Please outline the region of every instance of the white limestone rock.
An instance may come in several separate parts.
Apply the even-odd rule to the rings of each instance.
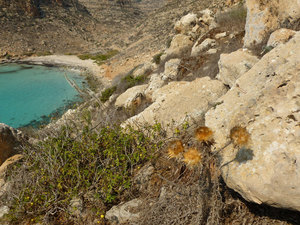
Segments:
[[[231,87],[234,85],[236,80],[254,66],[259,60],[256,56],[252,55],[249,51],[242,49],[240,49],[236,51],[228,54],[222,54],[220,55],[220,59],[218,63],[219,67],[219,72],[217,76],[217,78],[225,84],[230,86]]]
[[[170,47],[166,50],[166,51],[161,57],[161,61],[165,61],[164,62],[172,58],[179,58],[190,52],[191,49],[193,45],[193,42],[189,36],[181,34],[178,34],[173,37]]]
[[[285,43],[294,36],[296,32],[292,30],[284,28],[282,28],[275,31],[271,34],[267,44],[267,46],[275,47],[280,44],[284,44]]]
[[[299,55],[300,49],[300,31],[291,40],[285,44],[280,45],[267,54],[246,73],[236,80],[237,86],[232,88],[218,100],[221,104],[209,110],[205,116],[206,125],[214,131],[215,149],[219,149],[228,143],[230,130],[237,125],[246,127],[251,137],[246,147],[239,149],[231,144],[220,152],[222,159],[222,175],[227,185],[239,193],[247,200],[260,204],[264,203],[275,207],[286,208],[300,211],[300,138],[300,59]],[[246,153],[252,155],[242,161],[234,160],[238,153]]]
[[[192,57],[196,57],[200,55],[202,53],[210,49],[211,48],[216,46],[216,40],[208,38],[203,41],[204,42],[199,43],[199,42],[201,38],[200,39],[196,41],[196,42],[192,48],[191,55]]]
[[[176,126],[187,120],[192,118],[197,119],[202,119],[205,112],[214,105],[217,99],[221,96],[226,93],[227,89],[220,81],[212,80],[208,77],[202,77],[204,78],[199,78],[191,82],[184,81],[172,82],[155,91],[152,95],[153,103],[142,112],[128,119],[122,126],[147,123],[155,125],[156,121],[165,125],[171,124]],[[175,124],[172,122],[175,121]]]
[[[113,206],[110,210],[106,212],[105,219],[106,219],[112,223],[121,224],[126,223],[133,224],[135,220],[137,222],[140,216],[138,212],[136,212],[140,204],[141,206],[142,202],[142,201],[138,199],[134,199],[130,201],[125,203],[120,203],[119,205],[115,206]]]
[[[154,92],[160,88],[165,84],[165,82],[162,78],[162,74],[159,74],[155,73],[151,75],[148,85],[144,93],[147,101],[152,102],[152,96],[153,92]]]
[[[272,32],[279,28],[284,22],[289,21],[289,23],[293,22],[300,18],[300,0],[292,0],[288,1],[284,0],[262,2],[261,0],[246,0],[247,14],[244,43],[244,47],[248,48],[257,45],[264,43]]]
[[[115,104],[116,108],[122,108],[129,109],[133,107],[137,107],[141,104],[142,98],[147,87],[147,84],[143,85],[139,85],[128,89],[117,98]]]
[[[180,20],[176,22],[174,27],[175,31],[182,34],[186,34],[193,29],[193,28],[196,24],[198,20],[197,15],[193,13],[189,13],[181,18]]]
[[[178,68],[180,64],[181,60],[182,59],[172,59],[165,63],[165,69],[162,75],[162,80],[176,80],[178,73]]]

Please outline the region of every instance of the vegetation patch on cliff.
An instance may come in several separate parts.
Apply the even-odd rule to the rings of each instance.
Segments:
[[[119,53],[117,50],[113,50],[109,51],[105,54],[95,54],[97,55],[90,54],[86,54],[78,55],[79,58],[83,60],[85,60],[89,59],[93,60],[99,65],[103,64],[104,62],[105,61],[109,59]]]
[[[92,131],[87,125],[81,134],[74,135],[73,130],[65,127],[56,135],[47,139],[34,146],[28,146],[23,150],[24,157],[22,162],[14,165],[8,177],[12,182],[12,187],[8,196],[10,204],[10,213],[6,216],[6,220],[18,223],[22,221],[54,223],[63,223],[67,221],[72,221],[72,210],[70,204],[76,199],[81,199],[88,208],[97,215],[105,212],[105,207],[118,203],[122,194],[132,186],[132,182],[131,178],[135,169],[155,157],[157,152],[162,147],[161,128],[159,124],[151,127],[144,127],[144,131],[134,130],[130,128],[124,129],[119,126],[105,126],[97,131]]]

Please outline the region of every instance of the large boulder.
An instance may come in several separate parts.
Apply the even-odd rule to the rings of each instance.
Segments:
[[[189,13],[181,18],[180,20],[176,22],[174,27],[175,31],[182,34],[186,34],[190,31],[191,31],[193,27],[197,24],[198,20],[197,15],[193,13]]]
[[[0,165],[7,159],[17,153],[21,143],[21,136],[16,129],[13,128],[8,126],[8,125],[1,123],[0,124]]]
[[[221,82],[216,80],[211,80],[208,76],[203,78],[199,78],[191,82],[182,81],[178,82],[172,82],[164,86],[152,94],[152,99],[154,102],[142,112],[135,116],[130,118],[125,122],[124,126],[128,124],[132,125],[137,124],[144,124],[142,123],[154,124],[157,122],[161,123],[165,125],[171,124],[175,126],[182,124],[187,119],[193,118],[196,119],[202,119],[205,112],[214,105],[217,99],[221,96],[226,93],[227,90]]]
[[[198,39],[192,48],[191,53],[192,58],[193,57],[197,57],[198,56],[205,51],[206,51],[215,46],[216,46],[216,40],[208,38],[201,42],[200,41],[202,39],[200,36],[199,40]]]
[[[1,206],[0,209],[0,218],[1,218],[5,215],[9,213],[9,207],[7,206]]]
[[[5,177],[6,179],[6,173],[10,165],[15,163],[22,159],[23,157],[23,155],[17,154],[7,159],[0,167],[0,198],[11,189],[11,184],[9,180],[6,183]],[[1,219],[1,215],[0,217]]]
[[[181,60],[182,59],[173,59],[169,60],[169,61],[165,63],[165,67],[164,72],[162,76],[162,79],[165,80],[176,80],[177,78],[178,72],[178,68],[180,64]]]
[[[300,18],[300,0],[292,0],[288,1],[284,0],[271,1],[251,0],[246,0],[247,11],[247,15],[245,31],[244,47],[252,47],[256,45],[262,44],[266,42],[271,32],[279,28],[288,21],[290,23]]]
[[[145,85],[139,85],[128,89],[123,93],[116,99],[115,106],[118,108],[124,108],[129,109],[133,107],[137,107],[141,104],[142,100],[142,98],[147,87],[146,83]]]
[[[162,77],[162,74],[159,74],[155,73],[151,75],[148,85],[144,93],[147,100],[148,101],[152,102],[152,94],[157,90],[162,87],[165,83],[165,82]]]
[[[17,162],[23,158],[23,155],[19,154],[17,154],[13,156],[5,160],[5,161],[0,167],[0,179],[4,178],[8,167],[12,164],[16,163]]]
[[[256,56],[252,55],[249,51],[241,49],[240,49],[236,51],[228,54],[222,54],[220,55],[220,59],[218,63],[219,67],[219,73],[216,77],[225,84],[230,86],[231,87],[234,85],[236,80],[254,66],[259,60]]]
[[[206,9],[204,10],[203,10],[199,12],[200,16],[199,21],[200,22],[202,26],[207,26],[209,30],[210,30],[217,27],[217,22],[216,24],[214,14],[210,9]]]
[[[137,199],[134,199],[130,201],[125,203],[120,203],[119,205],[115,206],[113,206],[110,210],[106,212],[105,218],[110,222],[114,224],[124,224],[122,223],[130,224],[134,224],[138,221],[140,216],[138,211],[140,204],[141,206],[143,202],[141,200]]]
[[[300,211],[300,96],[300,31],[289,42],[278,46],[267,54],[246,73],[236,80],[236,85],[218,100],[221,104],[207,112],[205,116],[207,126],[214,131],[215,146],[216,150],[229,144],[229,137],[231,129],[236,126],[246,127],[250,135],[249,142],[240,147],[230,144],[220,152],[222,160],[222,174],[225,181],[228,186],[238,192],[246,199],[260,204],[264,203],[272,206],[286,208]]]
[[[190,51],[193,45],[193,42],[189,36],[181,34],[178,34],[174,36],[171,42],[170,46],[166,51],[161,57],[162,62],[163,61],[167,61],[168,59],[175,58],[179,58],[185,55],[186,53]]]

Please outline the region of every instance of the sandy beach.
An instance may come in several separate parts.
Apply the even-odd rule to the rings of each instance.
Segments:
[[[53,65],[61,66],[65,66],[83,69],[87,70],[97,77],[99,78],[103,78],[103,69],[99,66],[92,60],[82,60],[77,57],[78,56],[72,55],[50,55],[48,56],[44,56],[30,57],[19,60],[20,62],[29,63],[40,65],[48,64]]]

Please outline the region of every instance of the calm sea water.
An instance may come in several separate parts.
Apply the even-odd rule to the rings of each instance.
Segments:
[[[84,80],[77,71],[64,70],[60,68],[53,67],[37,66],[14,64],[8,64],[4,65],[0,65],[0,122],[5,123],[15,128],[31,125],[36,126],[44,122],[49,122],[51,117],[58,115],[67,110],[73,102],[80,101],[78,93],[66,80],[64,76],[65,73],[81,87],[82,87]]]

